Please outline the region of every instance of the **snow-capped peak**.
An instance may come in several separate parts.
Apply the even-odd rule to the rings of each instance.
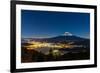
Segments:
[[[69,32],[66,32],[62,35],[67,36],[71,36],[73,35]]]

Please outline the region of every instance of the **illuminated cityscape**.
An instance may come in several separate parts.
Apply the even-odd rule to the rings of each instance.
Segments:
[[[89,56],[89,40],[87,39],[85,39],[73,36],[68,35],[66,36],[61,36],[55,37],[57,38],[50,38],[46,39],[48,38],[36,39],[37,40],[30,38],[32,39],[26,39],[26,42],[24,38],[24,42],[22,42],[22,57],[23,55],[22,60],[22,62],[30,62],[37,61],[37,63],[39,58],[39,61],[50,61],[65,60],[72,60],[73,58],[73,61],[75,57],[76,61],[78,59],[87,59],[89,58],[88,54]],[[77,40],[67,40],[68,37],[75,38],[79,38],[79,40],[75,41]],[[58,37],[61,38],[63,37],[63,38],[65,41],[62,40],[55,42],[57,40]],[[80,56],[83,55],[83,57]],[[55,41],[54,39],[55,39],[56,39]],[[79,58],[78,56],[79,54]]]
[[[71,45],[70,43],[68,44],[56,43],[57,44],[53,43],[41,42],[31,41],[33,42],[27,42],[32,45],[24,46],[22,46],[28,49],[29,50],[41,48],[56,48],[56,49],[69,48],[67,49],[78,47],[83,47],[83,45]]]

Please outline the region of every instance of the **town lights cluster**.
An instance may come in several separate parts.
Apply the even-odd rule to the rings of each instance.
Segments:
[[[31,42],[27,42],[31,44],[32,45],[24,46],[25,47],[28,49],[41,48],[47,47],[48,48],[59,48],[57,49],[64,48],[71,48],[71,45],[59,44],[50,43],[44,42],[37,42],[33,41]]]
[[[30,50],[32,49],[41,48],[55,48],[59,49],[64,48],[73,48],[75,45],[74,46],[69,44],[65,44],[57,43],[58,44],[44,42],[39,42],[34,41],[30,42],[27,42],[31,44],[32,45],[24,46],[25,47]]]

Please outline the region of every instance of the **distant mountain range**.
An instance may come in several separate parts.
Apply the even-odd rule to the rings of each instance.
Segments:
[[[58,42],[69,41],[69,42],[73,41],[74,42],[81,41],[90,40],[88,39],[79,37],[74,35],[70,36],[66,36],[62,35],[60,36],[59,36],[48,38],[22,38],[22,41],[28,40],[33,41],[39,41],[43,42],[41,41],[52,42]]]

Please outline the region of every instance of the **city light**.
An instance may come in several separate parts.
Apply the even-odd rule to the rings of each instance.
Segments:
[[[32,42],[27,42],[32,45],[24,46],[25,47],[29,50],[41,48],[54,48],[58,49],[65,48],[71,48],[78,47],[78,46],[76,45],[66,44],[58,43],[54,43],[42,42],[30,41]],[[83,46],[79,46],[80,47],[81,47]]]

